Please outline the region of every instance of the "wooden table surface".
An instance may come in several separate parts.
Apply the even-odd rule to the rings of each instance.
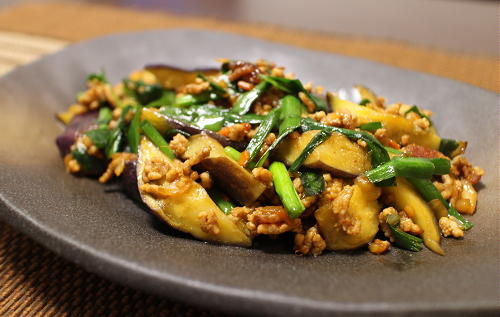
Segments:
[[[80,2],[108,4],[144,10],[167,10],[172,13],[202,17],[212,17],[232,21],[269,24],[289,28],[352,36],[396,40],[428,47],[488,56],[498,56],[498,1],[491,0],[327,0],[173,0],[57,0],[68,3]],[[48,2],[54,0],[1,0],[0,7],[17,3],[38,2]]]
[[[0,73],[31,61],[45,54],[61,49],[69,43],[115,32],[160,28],[189,27],[220,30],[248,35],[312,49],[360,57],[392,65],[439,75],[470,83],[490,90],[499,91],[498,74],[499,64],[495,58],[478,56],[419,47],[398,42],[372,40],[287,29],[263,25],[222,21],[209,18],[187,17],[161,12],[147,12],[102,5],[74,3],[55,4],[39,3],[12,7],[0,11]],[[146,315],[151,316],[211,316],[220,314],[154,296],[111,282],[86,271],[45,249],[5,223],[0,222],[0,316],[101,316],[105,315],[126,316]]]

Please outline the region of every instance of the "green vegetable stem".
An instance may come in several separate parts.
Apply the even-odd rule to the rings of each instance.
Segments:
[[[267,136],[276,125],[277,125],[279,117],[279,112],[277,107],[269,112],[264,120],[263,120],[254,136],[250,141],[246,149],[249,153],[249,157],[248,164],[256,157],[260,150]]]
[[[208,193],[211,198],[222,211],[226,214],[230,214],[232,209],[237,206],[235,204],[228,200],[224,199],[224,196],[221,191],[214,187],[208,189]]]
[[[267,89],[269,84],[265,81],[258,84],[251,90],[245,93],[241,94],[233,105],[232,112],[241,115],[246,114],[250,109],[254,101]]]
[[[141,127],[144,133],[151,141],[154,144],[171,160],[175,159],[175,155],[174,153],[170,148],[168,144],[161,134],[154,127],[149,121],[145,120],[141,123]]]
[[[273,181],[276,192],[280,198],[287,212],[291,218],[296,218],[304,212],[305,208],[300,199],[294,187],[287,170],[285,165],[281,162],[275,161],[270,165],[269,169],[272,174]]]
[[[259,160],[256,165],[257,167],[261,167],[267,159],[270,154],[282,141],[285,138],[292,132],[300,127],[301,121],[301,111],[302,105],[299,99],[291,95],[288,95],[281,99],[280,106],[280,116],[279,135],[276,139],[269,147]]]

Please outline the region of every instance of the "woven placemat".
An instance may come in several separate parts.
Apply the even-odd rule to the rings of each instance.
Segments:
[[[491,58],[449,53],[392,42],[367,40],[288,30],[258,25],[248,25],[198,18],[188,18],[165,14],[135,11],[107,6],[76,4],[30,4],[11,8],[0,13],[0,30],[13,32],[0,32],[0,75],[15,67],[62,48],[70,42],[110,33],[154,28],[189,27],[215,29],[244,34],[303,47],[365,58],[401,67],[435,74],[463,81],[491,90],[500,91],[498,84],[498,61]],[[88,272],[50,252],[4,223],[0,221],[0,316],[144,316],[211,316],[217,313],[202,310],[151,295],[113,283]]]
[[[151,295],[114,283],[90,273],[65,260],[42,247],[26,236],[18,232],[5,223],[0,222],[0,316],[134,316],[216,316],[221,315],[211,312],[202,310]]]

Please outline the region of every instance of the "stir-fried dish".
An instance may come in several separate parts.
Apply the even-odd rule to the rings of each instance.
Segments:
[[[415,105],[399,103],[390,104],[366,87],[360,86],[325,93],[322,87],[305,84],[273,63],[260,60],[254,63],[235,60],[221,60],[221,69],[202,69],[189,71],[163,65],[152,65],[131,74],[120,83],[112,85],[103,73],[87,76],[87,89],[77,95],[76,102],[57,117],[67,125],[65,132],[56,139],[68,173],[93,176],[103,183],[116,179],[131,197],[144,203],[153,214],[171,226],[201,240],[249,247],[258,235],[293,235],[295,254],[318,256],[326,250],[350,250],[366,246],[371,253],[383,254],[392,246],[419,252],[424,246],[443,256],[441,237],[461,238],[473,225],[466,216],[475,213],[477,198],[476,186],[485,172],[479,167],[472,166],[464,156],[467,142],[439,137],[430,112]]]

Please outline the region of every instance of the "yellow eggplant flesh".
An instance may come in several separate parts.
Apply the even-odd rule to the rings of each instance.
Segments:
[[[265,185],[260,182],[247,170],[225,154],[224,149],[218,141],[206,135],[201,134],[190,137],[188,146],[183,158],[187,159],[193,157],[205,147],[210,147],[211,151],[209,157],[205,158],[198,164],[201,169],[208,171],[217,185],[233,199],[244,205],[248,205],[256,201],[266,189]]]
[[[396,177],[396,186],[384,187],[384,192],[390,195],[394,200],[395,207],[399,210],[403,210],[406,206],[410,206],[414,213],[411,215],[407,215],[424,231],[421,235],[425,245],[431,250],[437,254],[444,255],[444,252],[440,246],[441,236],[439,228],[434,213],[430,207],[404,178]]]
[[[150,122],[159,132],[163,134],[173,127],[171,127],[171,125],[164,115],[163,115],[155,108],[143,108],[141,112],[141,121],[146,120]]]
[[[172,162],[153,144],[144,137],[141,142],[137,167],[137,178],[141,197],[144,203],[152,210],[153,214],[173,227],[181,231],[188,233],[201,240],[234,245],[247,246],[251,246],[251,239],[229,216],[224,214],[213,201],[202,186],[191,180],[188,189],[182,193],[170,196],[166,198],[158,198],[141,189],[144,184],[143,178],[145,165],[148,160],[155,160],[160,162],[165,166],[171,166]],[[202,212],[214,215],[219,231],[217,234],[204,230],[199,216]],[[172,185],[165,181],[156,184],[164,188],[168,188]]]
[[[386,135],[390,138],[397,142],[400,142],[403,135],[409,135],[409,143],[413,143],[433,149],[438,149],[440,144],[441,139],[432,125],[427,131],[419,131],[411,121],[401,116],[378,111],[368,107],[358,105],[349,101],[343,100],[328,92],[328,101],[329,99],[331,109],[335,112],[347,112],[357,116],[360,125],[370,122],[381,122],[383,126],[387,130]]]
[[[360,232],[352,236],[348,234],[339,227],[337,217],[333,212],[333,201],[318,208],[315,213],[315,217],[319,226],[319,230],[325,240],[328,249],[335,250],[348,250],[360,247],[372,241],[379,230],[378,217],[381,207],[377,200],[380,195],[380,189],[374,185],[365,178],[357,178],[353,186],[353,193],[350,200],[347,213],[349,217],[357,219],[360,223]]]
[[[372,168],[369,156],[366,150],[340,133],[333,133],[330,137],[321,144],[317,146],[304,162],[303,166],[310,168],[314,168],[324,170],[330,172],[336,176],[353,178]],[[290,166],[301,153],[310,141],[319,131],[314,130],[304,132],[301,136],[297,137],[288,136],[279,146],[274,155],[276,159],[281,161]]]
[[[360,85],[356,85],[352,88],[355,89],[356,89],[359,94],[361,98],[361,101],[365,99],[368,100],[369,100],[370,103],[376,104],[377,102],[377,95],[370,89],[364,86]]]
[[[155,75],[158,82],[166,89],[175,89],[182,86],[195,82],[198,73],[202,73],[206,76],[213,76],[219,73],[219,69],[203,69],[185,70],[170,66],[166,65],[147,65],[145,69]]]

